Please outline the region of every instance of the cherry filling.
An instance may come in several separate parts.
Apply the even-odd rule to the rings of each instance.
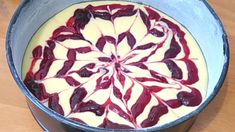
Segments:
[[[85,9],[79,9],[75,11],[74,15],[75,23],[75,27],[77,30],[82,29],[84,28],[87,23],[88,25],[89,20],[90,22],[91,15],[89,11]]]
[[[39,46],[35,47],[32,53],[33,61],[24,81],[25,84],[35,97],[42,101],[48,101],[48,107],[57,112],[73,120],[90,125],[86,121],[78,117],[72,117],[73,114],[90,112],[103,119],[102,123],[98,127],[117,129],[144,128],[154,126],[160,121],[163,116],[169,113],[170,109],[176,109],[182,106],[193,107],[198,106],[202,101],[202,96],[198,88],[191,86],[199,81],[197,64],[190,58],[190,50],[187,42],[185,38],[185,34],[178,25],[163,17],[154,10],[145,6],[145,10],[137,8],[133,5],[108,4],[97,6],[89,5],[83,9],[77,9],[66,24],[54,30],[53,35],[45,42],[45,46]],[[130,27],[125,31],[115,36],[104,34],[100,28],[100,36],[94,44],[84,33],[87,27],[92,21],[101,20],[111,23],[115,30],[115,21],[120,18],[135,17]],[[53,76],[49,75],[52,65],[62,60],[55,55],[58,47],[68,40],[81,41],[90,45],[84,46],[77,45],[77,48],[71,48],[64,46],[67,51],[67,59],[62,59],[64,62],[62,67]],[[44,81],[53,78],[64,79],[71,89],[67,89],[57,92],[48,94],[46,85]],[[136,36],[132,30],[139,17],[147,32],[140,41]],[[60,101],[65,99],[61,98],[63,92],[73,89],[69,102],[71,111],[68,114]],[[104,103],[91,99],[94,95],[101,91],[109,90],[110,95]],[[174,98],[166,100],[158,96],[158,93],[167,90],[178,91]],[[158,102],[150,108],[147,117],[140,122],[136,120],[146,109],[150,104],[153,99]],[[169,75],[159,72],[159,69],[151,67],[150,64],[164,64],[170,73]],[[109,117],[111,112],[115,113],[129,123],[128,125],[121,122],[117,122]],[[160,51],[164,51],[162,59],[154,59]],[[137,89],[139,94],[132,106],[129,102],[133,102],[133,94],[136,94]],[[150,36],[157,40],[146,42],[142,40]],[[186,69],[179,66],[178,61],[185,63]],[[113,97],[121,102],[123,106],[118,106]],[[37,70],[34,70],[36,66],[36,62],[41,62]],[[121,54],[122,50],[129,50],[125,55]],[[166,86],[167,84],[180,86],[177,89],[172,86]],[[100,98],[105,98],[105,95],[99,94]],[[111,52],[107,52],[108,47],[112,48]],[[185,69],[187,73],[185,78],[183,74]],[[54,90],[61,86],[54,85]],[[120,48],[124,42],[124,47]],[[77,67],[76,64],[83,65]],[[93,55],[98,54],[98,57]]]

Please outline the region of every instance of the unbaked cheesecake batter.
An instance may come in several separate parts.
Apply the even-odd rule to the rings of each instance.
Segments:
[[[192,36],[182,25],[163,13],[148,6],[128,2],[112,1],[96,1],[76,4],[60,12],[45,23],[41,27],[35,34],[30,42],[26,51],[22,66],[24,82],[30,91],[44,104],[58,113],[70,119],[95,127],[118,129],[134,129],[158,126],[171,122],[195,110],[201,103],[206,95],[208,80],[207,69],[203,55],[197,43]]]

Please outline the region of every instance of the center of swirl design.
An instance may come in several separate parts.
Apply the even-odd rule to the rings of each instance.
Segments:
[[[65,24],[54,30],[53,35],[48,40],[34,48],[32,52],[32,61],[31,66],[25,78],[24,83],[35,96],[53,110],[66,117],[71,119],[91,126],[117,129],[144,128],[154,126],[160,121],[162,116],[169,114],[173,109],[177,109],[181,107],[194,107],[199,105],[202,101],[202,97],[199,89],[192,86],[199,81],[198,73],[198,69],[196,64],[197,58],[191,59],[188,44],[185,38],[185,33],[180,26],[161,15],[156,11],[151,8],[144,6],[113,4],[94,6],[90,4],[83,8],[78,8]],[[174,94],[171,99],[167,99],[162,96],[169,96],[161,92],[167,91],[170,95]],[[89,122],[84,115],[93,120],[97,122]],[[122,122],[114,122],[117,120]],[[178,65],[183,63],[183,66]]]

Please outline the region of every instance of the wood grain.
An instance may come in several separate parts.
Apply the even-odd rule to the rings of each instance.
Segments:
[[[1,62],[0,69],[0,113],[0,131],[24,132],[41,132],[42,130],[38,125],[32,116],[25,102],[25,98],[17,86],[12,77],[8,68],[6,59],[5,54],[5,40],[7,28],[11,17],[19,4],[21,0],[0,0],[0,64]],[[228,132],[232,132],[234,127],[235,117],[235,66],[235,45],[234,47],[235,39],[235,1],[227,0],[209,0],[210,3],[216,11],[222,20],[227,31],[230,43],[231,54],[230,67],[227,78],[220,92],[215,99],[199,116],[196,122],[190,131],[191,132],[221,132],[219,131]]]

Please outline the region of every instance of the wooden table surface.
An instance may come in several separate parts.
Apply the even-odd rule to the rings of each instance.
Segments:
[[[18,132],[41,132],[42,130],[36,122],[32,116],[25,102],[25,98],[17,86],[12,77],[9,70],[6,59],[5,54],[5,41],[7,28],[12,15],[15,10],[19,4],[20,0],[0,0],[0,64],[0,104],[0,131],[3,132],[7,131]],[[214,8],[222,20],[224,24],[227,31],[230,43],[231,56],[230,63],[230,67],[227,78],[220,92],[215,99],[200,115],[195,124],[189,132],[219,132],[221,131],[226,132],[230,132],[234,131],[235,125],[235,57],[235,17],[235,0],[209,0],[210,3]]]

